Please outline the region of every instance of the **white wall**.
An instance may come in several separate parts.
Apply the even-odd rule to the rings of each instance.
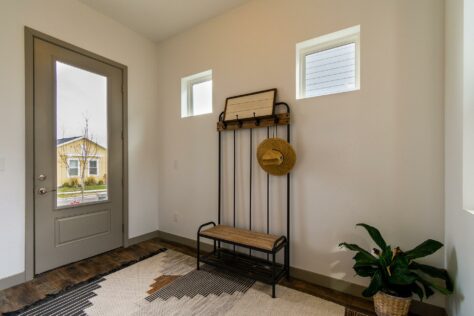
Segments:
[[[25,170],[24,165],[25,158],[24,49],[24,29],[25,25],[126,65],[129,71],[129,140],[130,212],[129,235],[133,237],[156,230],[158,225],[158,174],[156,158],[158,151],[156,123],[158,116],[156,84],[158,82],[155,44],[145,39],[114,21],[96,12],[74,0],[3,0],[0,5],[0,158],[5,160],[5,168],[0,174],[0,275],[1,279],[24,271]]]
[[[217,134],[215,128],[218,115],[223,109],[226,97],[273,87],[278,88],[279,99],[292,105],[292,139],[298,158],[292,177],[292,266],[359,284],[366,284],[366,280],[353,277],[351,253],[340,251],[337,246],[340,241],[353,241],[369,247],[369,240],[364,232],[353,227],[357,222],[365,222],[377,226],[392,244],[407,249],[429,238],[444,241],[443,122],[444,74],[444,2],[440,0],[355,1],[331,0],[256,0],[163,42],[159,47],[159,71],[161,79],[158,84],[161,111],[160,122],[160,147],[165,148],[160,157],[160,201],[159,228],[163,231],[194,239],[198,225],[217,218]],[[295,100],[295,46],[298,42],[359,24],[361,25],[361,91],[300,100]],[[214,114],[180,119],[180,78],[207,69],[213,69],[214,89]],[[443,255],[442,250],[427,261],[443,267]],[[247,210],[245,193],[238,196],[237,207]],[[238,188],[246,190],[247,184],[242,181],[244,172],[239,172]],[[253,197],[260,200],[265,191],[261,190]],[[241,225],[249,219],[239,218]]]
[[[469,88],[469,84],[474,83],[474,72],[472,69],[474,63],[471,58],[467,57],[463,59],[463,79],[466,89],[462,89],[463,93],[463,107],[462,138],[463,144],[462,149],[463,155],[462,159],[463,177],[463,209],[468,210],[474,214],[474,124],[471,124],[474,120],[474,90]],[[472,1],[466,1],[464,5],[464,15],[459,18],[457,25],[463,26],[458,35],[454,35],[454,39],[463,39],[462,43],[461,41],[464,56],[470,56],[474,47],[473,39],[474,23],[472,19],[474,17],[473,12],[474,5]],[[447,49],[454,49],[450,44]],[[469,14],[471,14],[471,19],[469,19]],[[452,22],[450,26],[452,29]]]
[[[474,52],[474,45],[472,41],[474,34],[474,1],[450,0],[446,2],[446,59],[445,130],[445,162],[446,196],[445,200],[446,244],[446,262],[448,269],[456,282],[455,294],[448,301],[448,315],[455,315],[466,316],[474,314],[474,274],[472,270],[474,266],[474,256],[472,242],[474,238],[474,215],[463,209],[463,171],[467,172],[472,161],[463,159],[463,151],[466,155],[466,145],[472,146],[474,140],[468,132],[472,124],[468,119],[473,119],[472,110],[474,103],[473,89],[474,85],[474,63],[472,59]],[[470,196],[464,196],[464,202],[469,201]],[[468,191],[464,189],[465,194],[473,194]]]

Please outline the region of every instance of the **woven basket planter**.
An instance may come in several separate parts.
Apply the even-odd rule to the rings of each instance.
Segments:
[[[382,292],[378,292],[374,297],[374,303],[375,311],[378,316],[404,316],[408,315],[409,309],[411,302],[412,298],[403,298],[390,295]]]

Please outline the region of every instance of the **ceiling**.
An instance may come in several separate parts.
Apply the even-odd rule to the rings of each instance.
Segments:
[[[81,2],[102,13],[114,19],[122,24],[156,42],[161,41],[210,18],[218,15],[248,1],[249,0],[80,0]]]

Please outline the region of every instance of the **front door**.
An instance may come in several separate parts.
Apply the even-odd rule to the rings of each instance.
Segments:
[[[123,158],[122,121],[123,117],[122,70],[99,60],[35,37],[34,42],[34,142],[35,206],[35,270],[36,274],[122,246],[123,238],[123,179]]]

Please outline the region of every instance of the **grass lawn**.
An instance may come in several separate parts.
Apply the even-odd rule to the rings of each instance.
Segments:
[[[75,194],[58,194],[57,197],[60,198],[68,198],[79,197],[82,195],[79,193]]]
[[[105,190],[107,187],[107,185],[103,184],[105,185],[95,185],[87,186],[85,187],[85,191],[96,190]],[[58,192],[68,192],[81,191],[81,189],[79,188],[61,187],[59,189],[58,187]]]

